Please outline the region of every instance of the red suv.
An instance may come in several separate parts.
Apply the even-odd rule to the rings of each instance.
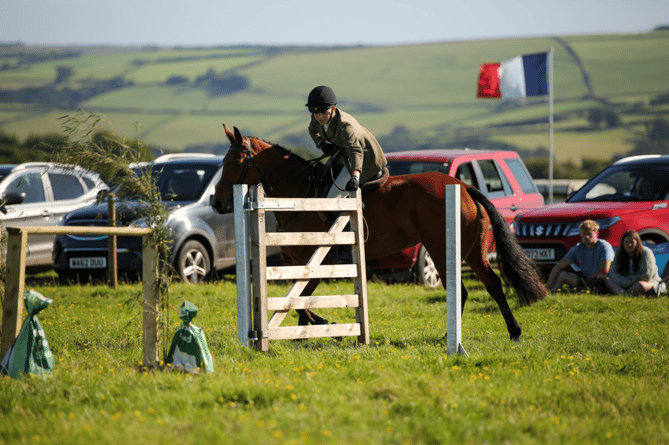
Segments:
[[[462,181],[479,189],[491,200],[510,224],[519,212],[543,206],[545,201],[539,192],[518,153],[511,151],[495,151],[460,149],[436,149],[432,150],[418,150],[387,153],[388,167],[391,175],[398,175],[438,171],[454,176]],[[379,260],[373,260],[368,263],[374,273],[381,276],[390,274],[405,280],[413,275],[419,283],[434,287],[440,286],[441,282],[435,267],[426,250],[420,244]]]
[[[618,247],[623,232],[629,229],[637,231],[645,244],[657,244],[669,242],[669,156],[652,155],[625,158],[613,164],[598,174],[570,196],[564,203],[558,203],[523,213],[515,220],[515,231],[521,245],[541,267],[544,274],[565,255],[568,250],[580,241],[579,224],[588,218],[597,221],[600,227],[599,237],[608,241],[614,248]]]

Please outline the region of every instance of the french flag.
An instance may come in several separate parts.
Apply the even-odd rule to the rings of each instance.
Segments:
[[[548,95],[547,52],[535,54],[518,56],[500,63],[481,64],[478,83],[477,98],[485,98],[517,99],[532,96]]]

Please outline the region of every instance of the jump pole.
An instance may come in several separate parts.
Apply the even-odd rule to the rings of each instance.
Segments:
[[[446,271],[447,311],[447,355],[460,354],[468,355],[461,342],[461,313],[462,309],[461,294],[461,240],[460,236],[461,228],[460,205],[460,185],[454,184],[445,186],[446,247]]]
[[[250,268],[249,219],[246,203],[249,202],[249,185],[233,185],[235,239],[236,257],[237,302],[238,340],[247,347],[251,347],[253,339],[248,335],[253,329],[252,312]]]

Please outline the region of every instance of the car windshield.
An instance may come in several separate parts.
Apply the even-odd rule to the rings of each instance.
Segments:
[[[196,201],[201,195],[219,166],[214,164],[180,163],[173,165],[154,165],[152,168],[152,175],[156,178],[156,182],[162,201]]]
[[[669,165],[642,165],[638,164],[628,165],[622,164],[612,166],[601,173],[570,197],[566,202],[619,201],[655,201],[667,199],[667,194],[669,186]]]
[[[389,160],[387,168],[388,168],[390,175],[394,176],[408,174],[413,174],[429,172],[437,172],[448,173],[448,164],[443,162],[421,162],[413,161],[393,160]]]

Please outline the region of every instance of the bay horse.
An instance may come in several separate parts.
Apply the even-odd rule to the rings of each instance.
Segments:
[[[498,305],[503,316],[511,339],[518,340],[521,335],[521,328],[513,315],[506,298],[502,282],[488,260],[488,232],[491,224],[502,275],[508,285],[514,289],[521,305],[529,305],[546,297],[547,293],[535,264],[523,251],[504,218],[489,200],[477,189],[443,173],[432,172],[391,177],[377,190],[361,194],[365,209],[363,215],[368,228],[364,247],[366,259],[379,259],[422,242],[432,258],[443,283],[446,283],[445,234],[445,185],[459,183],[461,204],[461,256]],[[312,187],[312,163],[282,147],[254,137],[244,137],[236,126],[232,132],[224,125],[225,132],[230,142],[230,148],[223,161],[222,175],[210,204],[221,214],[233,211],[233,184],[263,185],[267,197],[304,198]],[[304,212],[297,218],[283,212],[275,212],[278,226],[283,232],[308,232],[327,231],[330,227],[314,212]],[[296,264],[305,264],[317,247],[311,246],[286,246],[281,249]],[[329,322],[308,309],[299,311],[299,324],[325,324]],[[321,280],[312,278],[301,295],[311,295]],[[462,283],[462,311],[468,295]]]

